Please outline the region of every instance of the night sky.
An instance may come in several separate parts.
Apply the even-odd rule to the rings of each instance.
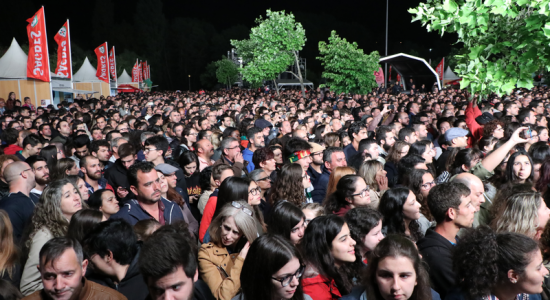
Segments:
[[[297,21],[302,23],[306,31],[307,42],[302,54],[308,61],[308,69],[320,75],[322,67],[315,58],[318,54],[318,40],[328,40],[331,30],[335,29],[340,36],[357,43],[367,54],[375,50],[384,55],[386,1],[380,0],[360,1],[314,1],[306,0],[294,1],[282,0],[269,2],[244,0],[228,1],[200,1],[160,0],[163,5],[163,13],[168,23],[177,18],[195,19],[212,25],[218,33],[239,24],[251,29],[257,16],[265,15],[266,9],[281,10],[294,13]],[[66,19],[70,19],[72,41],[85,51],[91,52],[95,47],[103,42],[94,32],[97,27],[97,6],[111,2],[114,14],[114,26],[124,24],[130,28],[134,26],[138,1],[116,0],[75,1],[59,0],[17,0],[3,2],[2,27],[0,34],[0,51],[5,51],[14,36],[22,44],[28,43],[26,35],[26,19],[31,17],[43,4],[45,7],[50,53],[55,52],[56,47],[53,37]],[[408,8],[415,7],[421,1],[413,0],[389,0],[389,55],[402,52],[418,55],[427,59],[439,59],[448,54],[457,36],[448,33],[442,37],[437,33],[429,33],[417,22],[411,23],[412,16],[407,12]],[[226,47],[219,47],[212,50],[208,57],[204,57],[200,65],[193,67],[185,67],[185,71],[198,76],[203,72],[208,62],[215,60],[227,53]],[[120,51],[127,50],[138,53],[145,57],[149,54],[144,49],[129,49],[134,47],[125,34],[124,38],[114,35],[108,41],[110,45],[123,45]],[[175,81],[168,85],[175,88],[178,80]],[[430,55],[429,48],[433,49]]]

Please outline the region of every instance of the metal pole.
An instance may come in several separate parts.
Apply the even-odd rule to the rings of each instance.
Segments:
[[[387,58],[388,54],[388,18],[389,4],[389,0],[387,0],[386,13],[386,31],[385,50],[385,55]],[[388,84],[387,80],[388,76],[387,71],[387,63],[385,63],[385,69],[384,73],[385,77],[385,86],[386,90],[388,88]]]

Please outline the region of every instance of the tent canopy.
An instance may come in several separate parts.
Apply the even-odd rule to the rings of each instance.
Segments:
[[[119,93],[120,92],[127,93],[133,93],[142,92],[144,91],[140,89],[128,84],[121,84],[123,85],[119,85],[117,89]]]
[[[120,77],[119,75],[117,82],[120,84],[127,84],[132,83],[132,79],[129,75],[125,69],[124,69],[121,75]]]
[[[434,69],[422,58],[417,57],[402,53],[397,54],[381,58],[379,61],[380,65],[386,63],[390,65],[400,74],[403,79],[413,78],[417,81],[419,81],[425,84],[431,86],[432,83],[437,82],[438,88],[441,88],[441,84],[437,75]]]
[[[85,60],[80,68],[73,76],[73,81],[76,82],[97,82],[101,81],[96,75],[96,69],[92,66],[87,57],[86,56]]]
[[[27,56],[20,46],[14,37],[9,48],[6,52],[0,59],[0,78],[7,79],[27,79]]]
[[[450,67],[447,67],[447,68],[444,74],[444,81],[451,81],[460,79],[460,77],[459,77],[452,71]]]
[[[278,79],[280,80],[276,80],[277,84],[279,87],[284,86],[300,86],[300,81],[297,79]],[[313,87],[313,83],[311,81],[304,79],[303,81],[304,85],[307,85]]]

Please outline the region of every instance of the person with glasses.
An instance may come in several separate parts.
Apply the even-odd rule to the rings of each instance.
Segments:
[[[305,271],[305,265],[301,254],[288,240],[283,237],[272,234],[267,234],[256,239],[250,248],[246,259],[243,265],[240,277],[241,285],[241,292],[231,300],[266,299],[278,299],[309,300],[313,299],[308,295],[304,294],[300,280]],[[274,258],[267,261],[264,259],[267,257]]]
[[[266,192],[270,189],[272,185],[272,181],[270,175],[265,170],[261,169],[256,169],[249,174],[250,179],[255,182],[260,189],[260,199],[261,201],[260,208],[264,215],[267,215],[271,209],[271,205],[269,203],[266,199]]]
[[[336,191],[329,195],[328,195],[323,204],[328,212],[339,216],[343,216],[351,209],[358,207],[364,207],[370,205],[371,201],[369,193],[369,187],[361,176],[355,175],[345,175],[337,182]]]
[[[276,234],[290,241],[294,245],[298,245],[301,241],[304,235],[305,229],[307,227],[306,216],[300,208],[290,202],[282,200],[278,202],[273,208],[268,228],[268,233],[272,234]]]
[[[243,265],[248,253],[250,246],[258,236],[256,225],[254,209],[246,201],[231,201],[223,206],[208,228],[209,235],[211,239],[210,242],[203,244],[199,250],[198,254],[199,272],[200,276],[209,287],[215,298],[219,300],[230,300],[237,294],[241,286],[240,276]]]
[[[381,197],[388,188],[388,179],[386,175],[387,173],[384,169],[384,165],[380,161],[376,160],[369,160],[363,162],[359,168],[358,175],[362,177],[369,188],[369,194],[371,203],[370,206],[375,209],[377,208]]]
[[[215,162],[213,166],[220,164],[226,164],[231,166],[234,172],[235,176],[242,177],[248,174],[247,166],[249,161],[244,160],[241,150],[239,142],[236,138],[230,137],[226,137],[221,141],[220,148],[222,153],[220,158]]]
[[[413,192],[409,189],[405,187],[396,187],[385,192],[380,201],[378,209],[383,214],[383,230],[384,234],[403,234],[409,236],[414,242],[419,240],[424,236],[420,229],[420,224],[418,221],[421,215],[420,210],[421,205],[418,202]]]
[[[416,198],[416,201],[421,204],[420,213],[420,217],[418,220],[420,227],[420,231],[424,235],[428,228],[435,224],[434,219],[428,207],[427,202],[429,192],[436,184],[432,173],[426,170],[422,169],[412,169],[407,175],[408,180],[404,180],[404,185],[412,191]]]

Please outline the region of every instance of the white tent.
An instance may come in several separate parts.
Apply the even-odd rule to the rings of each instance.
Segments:
[[[452,71],[450,67],[447,67],[447,68],[444,74],[444,80],[445,82],[452,81],[460,79],[460,77],[459,77]]]
[[[101,80],[96,76],[96,70],[91,64],[87,57],[86,57],[80,69],[74,74],[73,78],[74,82],[96,82]]]
[[[96,75],[96,68],[93,67],[86,56],[85,60],[79,70],[73,75],[74,89],[81,90],[91,91],[99,93],[99,95],[110,96],[110,84],[100,80]]]
[[[132,79],[129,75],[125,69],[124,69],[122,73],[118,78],[118,80],[117,80],[119,84],[128,84],[132,83]]]
[[[21,79],[27,79],[27,61],[28,57],[14,38],[9,48],[4,55],[0,60],[0,78]]]

